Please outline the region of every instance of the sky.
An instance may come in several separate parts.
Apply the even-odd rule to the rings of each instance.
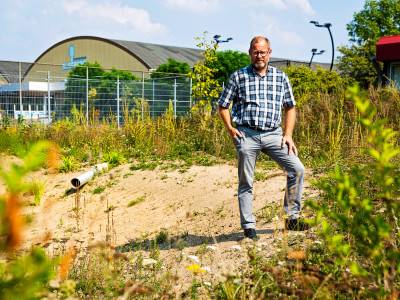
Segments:
[[[308,61],[311,57],[311,48],[327,51],[314,58],[314,62],[331,62],[331,42],[327,28],[318,28],[308,22],[313,19],[321,23],[331,23],[335,47],[349,44],[346,26],[352,20],[353,14],[363,8],[364,0],[184,0],[57,0],[1,0],[0,18],[2,26],[0,33],[0,60],[7,60],[33,62],[42,53],[54,44],[67,38],[80,35],[91,35],[107,38],[196,48],[196,37],[201,37],[206,30],[210,39],[216,34],[222,35],[222,39],[232,37],[230,43],[220,43],[220,50],[237,50],[247,52],[250,39],[256,35],[265,35],[271,40],[272,57],[279,57],[287,59]],[[335,57],[339,54],[336,49]]]

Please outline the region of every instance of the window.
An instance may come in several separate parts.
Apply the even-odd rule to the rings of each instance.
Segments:
[[[400,63],[392,63],[390,67],[390,79],[395,83],[398,88],[400,88]]]

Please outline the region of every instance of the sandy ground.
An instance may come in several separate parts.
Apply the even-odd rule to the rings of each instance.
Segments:
[[[26,246],[37,244],[45,246],[49,253],[59,254],[60,250],[79,246],[79,249],[85,249],[93,243],[109,240],[120,251],[129,253],[129,245],[133,245],[135,241],[150,241],[162,230],[168,232],[168,237],[173,241],[184,240],[181,244],[172,242],[160,247],[160,255],[164,268],[171,270],[180,278],[181,288],[191,283],[191,276],[187,267],[195,263],[204,268],[204,280],[210,281],[217,280],[232,272],[240,272],[248,259],[247,252],[250,244],[267,257],[277,252],[284,235],[282,219],[276,216],[272,222],[266,223],[258,217],[257,230],[260,240],[255,243],[243,237],[239,221],[239,212],[236,192],[237,188],[236,166],[227,164],[208,166],[193,166],[187,169],[163,170],[161,166],[153,170],[130,170],[127,164],[98,175],[77,193],[72,191],[70,179],[86,170],[65,174],[46,174],[46,170],[37,171],[32,177],[45,183],[45,191],[39,206],[27,206],[26,213],[34,216],[32,224],[27,228],[25,236]],[[255,182],[253,208],[257,215],[267,203],[275,203],[279,205],[282,201],[286,179],[285,175],[280,169],[266,170],[269,179]],[[304,193],[305,198],[316,194],[306,180]],[[304,233],[290,233],[294,237],[307,238]],[[144,249],[142,253],[143,257],[148,258],[151,252]],[[143,200],[135,205],[129,206],[130,201]]]

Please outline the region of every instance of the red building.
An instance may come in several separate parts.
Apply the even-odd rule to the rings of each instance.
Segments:
[[[384,63],[383,74],[383,78],[382,78],[384,82],[392,81],[396,83],[399,88],[400,86],[400,35],[394,36],[385,36],[379,39],[376,45],[376,60]]]

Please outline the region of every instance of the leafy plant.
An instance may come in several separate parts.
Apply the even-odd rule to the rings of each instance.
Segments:
[[[79,165],[75,158],[72,156],[63,156],[61,159],[61,163],[58,169],[60,173],[66,173],[74,171],[78,169],[79,167]]]
[[[219,45],[214,40],[208,41],[207,36],[207,32],[204,32],[203,37],[198,37],[195,39],[199,42],[196,46],[204,50],[203,55],[204,58],[198,62],[193,67],[193,71],[188,74],[193,79],[192,94],[196,101],[196,105],[191,109],[195,112],[197,111],[201,113],[210,114],[212,107],[212,100],[217,98],[222,89],[215,76],[218,70],[214,65],[217,60],[217,56],[216,52]]]
[[[0,232],[0,254],[8,259],[0,261],[0,299],[37,299],[42,297],[47,290],[47,284],[55,274],[54,270],[55,262],[46,256],[44,250],[39,248],[35,248],[25,254],[17,255],[15,251],[22,245],[22,231],[24,224],[24,219],[22,215],[23,193],[32,193],[34,189],[34,184],[27,182],[25,178],[29,173],[36,170],[42,166],[46,160],[49,166],[55,168],[53,158],[57,156],[50,153],[56,149],[48,142],[39,142],[33,146],[20,163],[13,163],[8,171],[2,166],[0,166],[0,177],[5,185],[7,190],[5,195],[0,196],[0,219],[1,223]]]
[[[108,163],[111,167],[114,167],[124,163],[126,160],[124,156],[120,153],[116,151],[112,151],[110,152],[105,154],[104,159],[104,161]]]
[[[45,185],[42,181],[36,180],[32,180],[30,183],[31,187],[30,190],[34,197],[34,203],[35,205],[39,205],[41,200],[41,198],[44,193],[45,189]]]
[[[348,267],[353,275],[368,278],[372,281],[376,289],[376,295],[389,295],[395,292],[400,273],[399,230],[398,217],[400,213],[400,171],[398,158],[400,151],[395,142],[396,132],[385,126],[385,121],[381,119],[375,119],[376,109],[370,102],[355,86],[354,87],[348,90],[348,97],[353,100],[360,115],[359,123],[366,129],[368,146],[363,151],[365,157],[362,163],[357,163],[346,168],[337,166],[334,172],[321,182],[325,200],[318,204],[309,203],[317,211],[316,222],[321,224],[321,234],[325,239],[330,251],[335,255],[335,263],[344,268]]]

